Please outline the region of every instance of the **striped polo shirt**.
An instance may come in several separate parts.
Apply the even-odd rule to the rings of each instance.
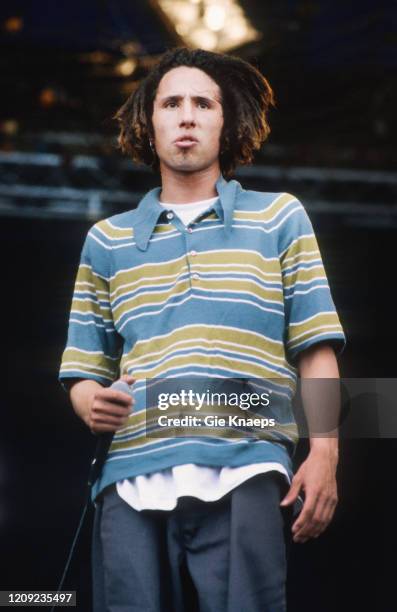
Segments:
[[[160,187],[150,190],[135,209],[100,221],[89,230],[83,246],[70,313],[67,342],[62,358],[59,377],[93,379],[106,387],[125,372],[134,376],[134,408],[126,424],[115,433],[102,474],[93,487],[93,499],[104,487],[121,480],[188,463],[217,466],[238,466],[266,461],[282,463],[292,478],[292,459],[298,436],[291,405],[297,374],[297,357],[299,352],[319,342],[328,341],[340,353],[345,345],[345,336],[335,308],[312,225],[301,202],[290,193],[272,193],[244,190],[236,180],[226,181],[221,175],[215,185],[218,198],[210,208],[186,227],[172,211],[167,211],[159,202]],[[235,378],[256,381],[271,381],[288,400],[278,404],[275,427],[264,436],[230,437],[221,429],[192,436],[154,438],[146,435],[146,391],[149,381],[159,377],[191,380],[198,377],[209,382]]]

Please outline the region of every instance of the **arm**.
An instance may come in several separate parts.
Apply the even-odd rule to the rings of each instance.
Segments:
[[[76,413],[90,429],[92,433],[98,434],[115,431],[125,424],[132,405],[130,396],[108,386],[118,377],[123,340],[115,328],[111,306],[109,283],[111,268],[108,249],[104,249],[99,230],[100,222],[91,228],[86,237],[80,257],[80,262],[76,277],[70,313],[67,343],[62,356],[59,378],[68,391],[72,405]],[[131,376],[126,375],[121,378],[130,384],[135,381]]]
[[[295,475],[288,493],[281,503],[282,507],[294,503],[302,488],[305,493],[305,502],[300,514],[292,526],[293,538],[295,542],[303,542],[312,537],[317,537],[323,532],[330,522],[333,516],[337,502],[336,470],[338,461],[338,441],[337,430],[333,429],[327,437],[310,436],[310,453]],[[313,346],[302,352],[299,357],[298,368],[301,378],[326,378],[339,379],[339,372],[334,350],[329,346],[321,343]],[[310,403],[311,395],[309,392],[307,400],[308,406],[305,405],[305,397],[303,397],[305,411],[311,412],[312,407]],[[313,411],[317,408],[314,404]]]
[[[93,434],[100,434],[106,432],[113,432],[125,425],[132,408],[133,401],[132,397],[120,391],[110,388],[105,388],[95,380],[81,379],[71,381],[69,388],[70,398],[73,408],[76,413],[90,429]],[[131,376],[124,375],[121,379],[131,385],[134,381]]]

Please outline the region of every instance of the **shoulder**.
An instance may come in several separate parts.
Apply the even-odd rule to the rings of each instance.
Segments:
[[[297,196],[288,192],[268,192],[242,189],[239,193],[236,199],[235,210],[235,217],[240,218],[256,220],[281,230],[283,226],[291,220],[302,215],[306,216],[305,208]]]
[[[123,213],[117,214],[96,222],[90,228],[87,233],[81,256],[81,263],[87,265],[96,273],[105,279],[110,279],[112,268],[112,250],[126,245],[131,244],[133,239],[132,220],[134,211],[128,211]]]
[[[273,211],[275,212],[286,211],[292,208],[299,208],[303,206],[297,196],[287,192],[271,192],[241,189],[236,199],[236,210],[243,210],[259,212],[266,212]]]
[[[131,241],[133,237],[133,223],[136,211],[132,210],[113,215],[97,222],[89,229],[87,237],[93,248],[101,248],[106,250],[110,250],[115,246],[121,244],[126,241]]]
[[[267,234],[272,236],[278,244],[278,252],[281,253],[295,241],[300,240],[313,235],[313,228],[305,207],[297,196],[288,192],[266,192],[242,189],[236,199],[235,218],[241,222],[259,224]]]

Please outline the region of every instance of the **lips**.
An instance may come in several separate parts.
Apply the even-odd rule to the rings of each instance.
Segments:
[[[198,142],[198,141],[194,136],[188,135],[185,135],[178,137],[174,142],[175,145],[180,147],[185,148],[192,146]]]
[[[182,135],[178,137],[175,141],[176,142],[178,142],[185,141],[185,140],[197,142],[198,140],[194,136],[187,134],[186,135]]]

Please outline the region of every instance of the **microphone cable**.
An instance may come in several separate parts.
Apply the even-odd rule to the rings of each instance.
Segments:
[[[99,435],[94,455],[90,467],[87,484],[87,494],[85,504],[81,514],[78,526],[74,536],[68,557],[55,595],[59,595],[62,590],[75,550],[82,528],[87,511],[91,502],[91,494],[93,485],[100,475],[108,453],[114,434],[113,432],[107,432]],[[117,380],[109,387],[131,395],[132,391],[129,385],[125,381]],[[49,612],[55,612],[55,604]]]

